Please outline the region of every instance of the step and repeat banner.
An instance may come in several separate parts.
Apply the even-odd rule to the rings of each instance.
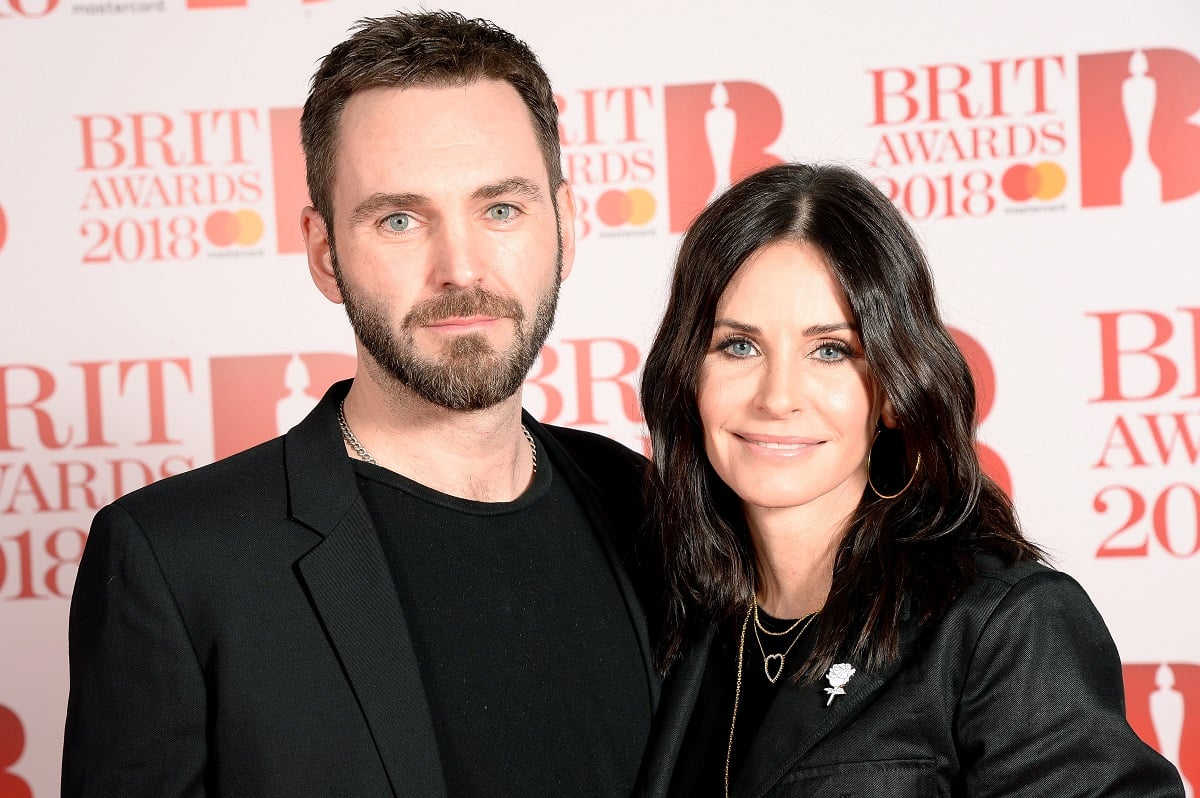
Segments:
[[[980,385],[981,450],[989,470],[1013,494],[1028,532],[1089,590],[1112,629],[1124,660],[1129,719],[1137,731],[1200,787],[1200,400],[1200,6],[1195,0],[971,3],[612,2],[580,5],[534,0],[496,4],[467,0],[455,9],[491,18],[528,41],[542,58],[559,92],[564,168],[580,199],[579,259],[563,290],[559,321],[526,386],[526,406],[542,420],[601,432],[640,450],[646,446],[636,396],[639,367],[658,318],[679,234],[704,202],[747,171],[785,159],[836,161],[864,169],[912,220],[930,253],[947,314]],[[306,197],[296,126],[313,67],[356,19],[395,9],[375,0],[0,0],[0,797],[56,795],[67,687],[66,624],[76,566],[93,512],[124,493],[271,438],[303,417],[330,382],[353,373],[353,340],[340,308],[321,298],[309,280],[297,221]]]

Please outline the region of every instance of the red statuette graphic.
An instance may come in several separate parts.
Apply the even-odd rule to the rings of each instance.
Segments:
[[[277,239],[277,246],[279,254],[304,253],[304,246],[300,231],[300,211],[310,203],[305,174],[305,163],[299,136],[300,108],[277,108],[269,111]]]
[[[25,780],[10,770],[19,760],[25,748],[25,733],[21,722],[17,715],[7,707],[0,704],[0,798],[33,798],[32,789]]]
[[[755,171],[780,162],[780,158],[768,151],[777,141],[783,128],[783,111],[778,99],[770,89],[758,83],[732,81],[726,82],[670,86],[664,87],[668,184],[670,200],[670,232],[681,232],[710,200],[734,182]]]
[[[44,17],[53,12],[60,5],[60,0],[0,0],[0,20],[12,18],[21,18],[34,19]]]
[[[1193,796],[1200,787],[1200,665],[1188,663],[1159,663],[1155,664],[1125,664],[1123,668],[1127,717],[1131,726],[1140,737],[1175,765],[1185,781],[1186,795]]]
[[[0,251],[2,251],[6,240],[7,230],[7,222],[3,207],[4,206],[0,206]]]
[[[1200,193],[1200,94],[1200,59],[1186,51],[1164,48],[1090,54],[1079,56],[1079,111],[1081,174],[1081,200],[1084,207],[1144,204],[1175,201]]]
[[[957,329],[951,329],[952,336],[962,351],[975,381],[976,395],[976,422],[981,425],[985,421],[993,406],[996,392],[996,376],[990,357],[980,343],[967,333]],[[1008,468],[998,453],[982,443],[977,443],[977,451],[983,471],[1012,497],[1013,493],[1012,481]]]
[[[355,375],[354,356],[334,353],[306,353],[224,357],[213,358],[210,362],[213,417],[214,457],[220,459],[285,433],[309,413],[331,383]]]

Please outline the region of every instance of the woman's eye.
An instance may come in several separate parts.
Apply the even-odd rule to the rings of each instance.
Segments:
[[[390,214],[385,218],[383,224],[389,231],[398,232],[404,232],[408,230],[412,223],[411,217],[407,214],[403,213]]]
[[[847,352],[842,347],[831,344],[826,344],[821,346],[815,351],[819,360],[832,362],[842,360],[847,356]]]
[[[757,348],[750,342],[743,339],[729,341],[723,346],[723,351],[730,355],[740,358],[744,358],[754,356],[757,352]]]
[[[513,206],[506,204],[499,204],[490,207],[487,212],[490,218],[494,221],[505,222],[511,220],[516,214],[516,210]]]

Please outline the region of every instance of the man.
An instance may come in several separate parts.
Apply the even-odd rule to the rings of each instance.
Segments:
[[[64,760],[63,794],[141,796],[622,795],[632,790],[657,690],[636,583],[625,569],[639,518],[640,459],[622,447],[591,434],[542,426],[521,411],[521,385],[551,326],[559,284],[573,264],[575,200],[560,171],[556,108],[547,77],[526,46],[489,23],[437,11],[365,21],[324,59],[315,76],[301,122],[312,205],[301,216],[310,272],[323,295],[345,305],[357,342],[357,377],[333,387],[310,415],[281,439],[126,496],[98,513],[80,568],[71,614],[71,687]]]

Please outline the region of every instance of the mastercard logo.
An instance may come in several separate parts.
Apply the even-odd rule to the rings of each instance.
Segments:
[[[1001,178],[1001,187],[1007,197],[1019,203],[1033,199],[1050,200],[1061,195],[1066,185],[1066,173],[1058,164],[1046,161],[1032,166],[1025,164],[1015,164],[1007,169]]]
[[[7,229],[7,223],[3,208],[4,207],[0,206],[0,250],[2,250],[6,239]]]
[[[638,226],[646,224],[654,217],[657,205],[653,195],[644,188],[635,188],[627,190],[612,189],[601,194],[596,201],[596,217],[608,227],[616,227],[628,224]]]
[[[208,216],[204,225],[204,231],[207,238],[214,246],[223,248],[235,245],[242,246],[250,246],[255,244],[261,239],[264,229],[263,219],[256,212],[246,209],[233,212],[224,210],[215,211]]]

